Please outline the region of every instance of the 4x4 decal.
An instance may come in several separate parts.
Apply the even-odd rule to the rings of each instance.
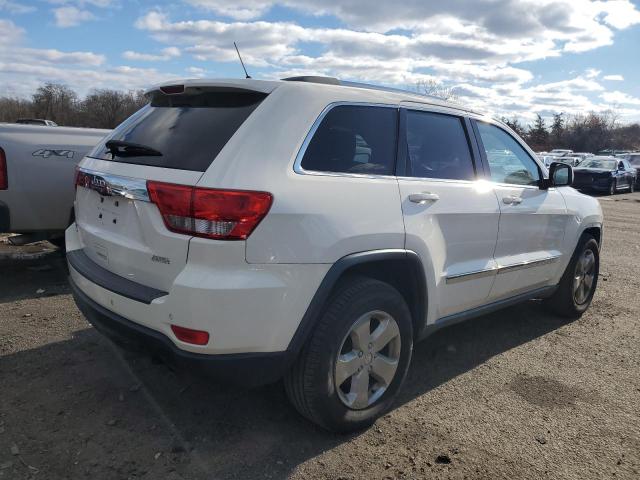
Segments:
[[[46,158],[53,156],[65,157],[70,159],[74,157],[75,151],[63,149],[64,150],[46,149],[40,149],[33,152],[31,156],[40,156]]]

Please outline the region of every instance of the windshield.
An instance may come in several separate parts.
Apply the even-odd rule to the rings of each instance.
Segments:
[[[594,159],[592,160],[586,160],[582,163],[581,167],[588,168],[607,169],[612,170],[616,170],[616,160],[598,160]]]

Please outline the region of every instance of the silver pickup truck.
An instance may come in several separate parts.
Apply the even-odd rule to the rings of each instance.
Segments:
[[[18,233],[25,234],[20,243],[45,239],[50,239],[53,243],[61,243],[64,236],[64,231],[72,221],[73,215],[74,185],[75,167],[84,156],[110,131],[98,129],[7,124],[0,123],[0,233]]]

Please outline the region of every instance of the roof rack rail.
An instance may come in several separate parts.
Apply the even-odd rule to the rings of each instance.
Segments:
[[[348,81],[340,80],[334,77],[314,76],[295,76],[293,77],[283,78],[284,81],[293,81],[313,83],[326,84],[349,87],[383,91],[416,95],[432,99],[441,102],[445,102],[444,100],[435,96],[420,93],[398,88],[382,86],[372,84]]]
[[[292,76],[294,77],[283,78],[282,81],[293,81],[313,83],[327,84],[336,85],[341,85],[340,80],[334,77],[314,76]]]

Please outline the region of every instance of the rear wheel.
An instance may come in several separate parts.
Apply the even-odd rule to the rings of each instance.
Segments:
[[[581,239],[563,276],[554,295],[545,302],[555,312],[568,318],[579,318],[588,308],[592,300],[597,285],[599,270],[599,253],[598,244],[592,235],[584,234]]]
[[[310,420],[328,430],[342,432],[358,430],[369,426],[389,409],[404,380],[410,361],[413,345],[412,325],[410,312],[401,294],[391,286],[386,283],[364,277],[353,277],[340,285],[332,297],[313,334],[303,349],[297,362],[285,378],[285,386],[289,398],[298,411]]]

